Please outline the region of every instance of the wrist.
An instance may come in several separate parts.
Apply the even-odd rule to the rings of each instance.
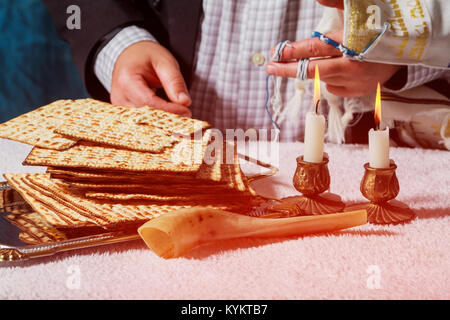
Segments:
[[[136,43],[144,41],[150,41],[157,42],[155,38],[146,30],[135,26],[130,26],[121,30],[114,35],[110,41],[105,44],[103,48],[99,51],[94,63],[94,73],[105,88],[111,93],[111,87],[113,71],[118,58],[127,48]]]
[[[393,91],[399,90],[405,86],[407,82],[408,76],[408,70],[407,66],[401,66],[399,70],[398,70],[392,75],[390,79],[386,81],[383,85],[386,88],[390,90],[395,90]]]

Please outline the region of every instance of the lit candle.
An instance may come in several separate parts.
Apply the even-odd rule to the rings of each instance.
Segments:
[[[369,135],[369,161],[370,167],[375,168],[389,168],[390,164],[389,155],[389,130],[388,126],[385,130],[380,130],[381,118],[381,106],[380,89],[380,85],[378,82],[377,91],[375,105],[375,116],[376,130],[370,128]]]
[[[324,140],[325,126],[325,117],[318,113],[318,105],[320,101],[320,80],[318,67],[316,64],[315,70],[314,93],[314,111],[307,113],[306,117],[304,141],[305,145],[304,156],[304,161],[309,162],[315,163],[319,163],[323,161]]]

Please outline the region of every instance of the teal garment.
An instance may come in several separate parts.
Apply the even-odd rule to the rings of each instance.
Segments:
[[[38,0],[0,0],[0,123],[58,99],[71,99],[88,97],[80,76],[71,57],[69,45],[58,38],[56,31],[50,16],[42,2]]]

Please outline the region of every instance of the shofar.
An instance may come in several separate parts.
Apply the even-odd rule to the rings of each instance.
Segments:
[[[273,219],[252,217],[214,209],[198,207],[180,210],[160,216],[147,222],[138,229],[140,235],[147,245],[151,249],[158,255],[166,259],[180,257],[195,247],[203,244],[222,240],[240,238],[260,238],[293,236],[306,234],[328,232],[349,228],[367,223],[367,214],[365,210],[316,216],[307,216]]]

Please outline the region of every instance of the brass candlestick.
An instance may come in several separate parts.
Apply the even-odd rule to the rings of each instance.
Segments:
[[[340,212],[344,209],[345,205],[337,194],[325,193],[324,192],[329,189],[330,181],[330,176],[327,165],[329,161],[328,155],[324,153],[323,161],[319,163],[305,162],[302,155],[297,158],[297,168],[293,178],[294,187],[304,195],[302,196],[294,196],[281,199],[282,202],[295,203],[301,210],[301,215],[316,215]]]
[[[390,168],[371,168],[368,162],[364,166],[365,172],[361,182],[360,189],[364,197],[368,199],[370,203],[351,205],[345,210],[352,210],[358,208],[366,208],[368,216],[368,221],[374,224],[392,224],[404,222],[411,220],[415,217],[415,213],[407,206],[401,202],[394,200],[399,192],[399,183],[395,173],[397,167],[393,160],[390,160]]]

